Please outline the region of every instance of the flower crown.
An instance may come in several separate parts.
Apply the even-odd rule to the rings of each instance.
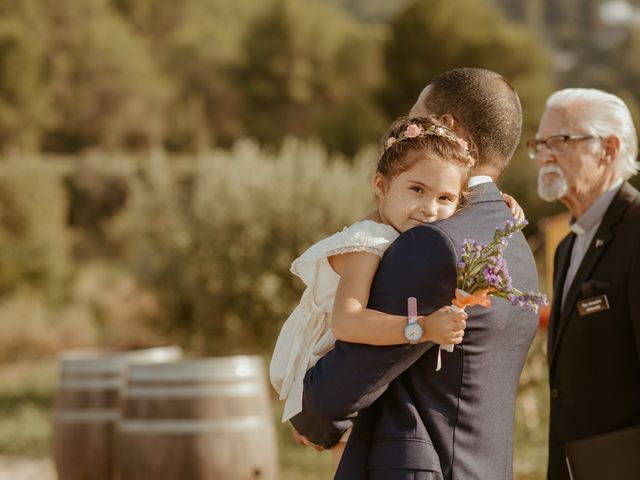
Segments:
[[[396,137],[391,136],[387,138],[384,147],[385,152],[394,145],[407,139],[422,137],[428,135],[433,135],[445,138],[457,145],[467,154],[467,164],[469,167],[473,167],[476,161],[470,153],[468,142],[458,136],[453,132],[447,128],[431,124],[425,128],[414,123],[411,123]]]

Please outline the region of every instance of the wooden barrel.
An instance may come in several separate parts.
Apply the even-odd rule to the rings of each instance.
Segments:
[[[115,426],[119,416],[119,396],[124,383],[124,374],[129,365],[138,362],[163,362],[176,360],[182,357],[181,348],[173,346],[116,352],[81,350],[63,352],[60,356],[60,378],[54,402],[53,423],[53,455],[59,480],[110,480],[114,478],[115,470]]]
[[[118,471],[120,480],[152,479],[157,480],[247,480],[252,479],[277,480],[277,452],[274,423],[264,372],[263,359],[254,355],[212,358],[158,365],[136,365],[129,370],[127,386],[123,398],[120,422],[118,426]]]

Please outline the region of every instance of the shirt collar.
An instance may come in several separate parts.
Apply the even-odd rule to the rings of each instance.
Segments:
[[[569,227],[575,234],[582,235],[596,226],[602,219],[613,199],[623,183],[623,179],[618,179],[614,184],[595,201],[578,219],[573,220]]]
[[[471,188],[480,184],[493,182],[493,180],[490,176],[486,175],[478,175],[476,176],[471,176],[469,179],[468,184],[468,188]]]

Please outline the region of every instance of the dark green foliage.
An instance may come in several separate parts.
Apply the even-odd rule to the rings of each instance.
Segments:
[[[125,205],[129,186],[127,176],[108,165],[100,165],[97,161],[84,162],[66,176],[64,182],[69,200],[68,225],[78,233],[74,248],[75,257],[79,259],[92,258],[100,256],[113,257],[117,255],[117,249],[106,234],[105,227],[111,218],[123,209]]]
[[[507,20],[500,12],[484,0],[467,0],[455,2],[442,2],[435,0],[421,0],[413,2],[393,19],[390,25],[391,33],[384,47],[386,81],[381,93],[381,103],[388,116],[394,116],[409,109],[415,100],[417,95],[431,78],[451,68],[466,67],[488,68],[504,75],[516,88],[524,101],[534,95],[533,101],[544,100],[544,96],[552,87],[549,81],[550,67],[547,54],[539,39],[525,28]]]
[[[286,135],[307,136],[320,136],[330,147],[353,155],[359,147],[374,140],[378,130],[384,128],[384,121],[371,101],[371,92],[378,86],[381,76],[378,51],[380,39],[379,30],[360,26],[341,12],[312,1],[305,2],[281,0],[275,3],[271,9],[253,23],[246,35],[244,43],[244,61],[237,71],[237,83],[241,90],[243,101],[243,119],[247,135],[269,144],[278,144]]]
[[[171,150],[191,151],[196,150],[205,150],[215,145],[229,145],[244,132],[240,116],[239,90],[232,77],[232,71],[240,64],[242,39],[249,25],[271,2],[255,2],[251,0],[237,0],[230,2],[223,0],[168,0],[160,2],[145,0],[116,0],[116,7],[137,33],[147,44],[155,63],[161,70],[172,86],[172,93],[165,119],[164,145]]]
[[[123,19],[115,11],[107,0],[66,0],[62,2],[47,2],[47,12],[50,23],[50,35],[48,49],[52,102],[56,117],[55,126],[46,132],[44,148],[55,151],[75,151],[94,146],[112,149],[131,148],[148,148],[158,144],[163,136],[163,115],[168,93],[166,82],[151,59],[145,40],[134,33]]]
[[[43,130],[52,122],[51,94],[46,76],[47,72],[45,63],[46,51],[46,14],[37,0],[1,0],[0,5],[0,148],[10,151],[36,147]]]

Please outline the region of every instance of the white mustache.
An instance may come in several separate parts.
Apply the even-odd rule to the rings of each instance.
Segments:
[[[540,178],[548,173],[554,173],[558,175],[562,178],[564,178],[564,173],[562,169],[556,165],[552,164],[548,164],[550,165],[544,165],[544,166],[540,168],[539,174],[539,178]]]

